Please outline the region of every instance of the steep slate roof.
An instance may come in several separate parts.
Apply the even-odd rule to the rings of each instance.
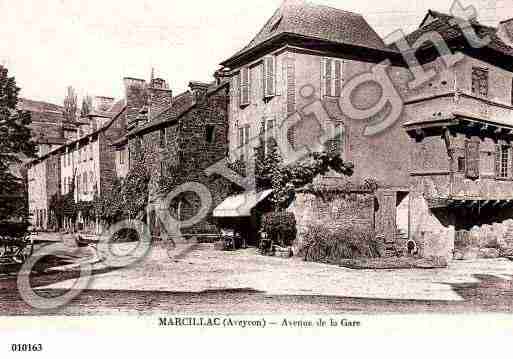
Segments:
[[[436,11],[430,10],[422,23],[420,28],[406,36],[407,43],[412,44],[424,35],[433,31],[437,32],[446,40],[455,40],[463,37],[461,29],[456,25],[450,24],[451,19],[452,21],[456,17]],[[497,34],[497,28],[483,25],[478,22],[476,18],[469,22],[471,22],[476,33],[480,38],[484,38],[486,36],[490,36],[491,41],[486,47],[508,56],[513,56],[513,48],[507,45]],[[388,47],[393,50],[399,50],[395,44],[392,44]],[[426,23],[426,21],[430,16],[434,18],[434,21]],[[426,42],[425,47],[431,46],[432,45]]]
[[[286,0],[268,21],[252,41],[245,47],[223,63],[223,65],[251,50],[255,49],[266,42],[285,34],[299,35],[305,37],[342,44],[354,45],[364,47],[381,50],[388,50],[380,37],[371,27],[361,15],[325,6],[318,5],[299,0]]]
[[[32,139],[39,144],[52,144],[57,145],[65,143],[65,139],[62,134],[62,127],[65,122],[63,114],[63,107],[61,106],[42,101],[37,101],[24,98],[19,98],[17,108],[24,111],[30,112],[32,122],[29,126],[31,130]],[[71,124],[65,124],[68,126],[75,128],[75,126]]]

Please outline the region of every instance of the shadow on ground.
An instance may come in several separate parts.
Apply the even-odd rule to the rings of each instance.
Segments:
[[[213,314],[217,315],[240,314],[345,314],[350,313],[373,314],[409,314],[432,313],[454,314],[471,313],[513,313],[513,276],[508,279],[487,275],[476,274],[472,276],[479,281],[474,283],[455,284],[445,283],[463,298],[463,301],[398,300],[306,295],[271,295],[249,288],[211,290],[200,292],[166,292],[85,290],[80,296],[64,307],[48,311],[35,310],[22,301],[14,285],[6,286],[6,281],[0,281],[0,315],[103,315],[126,314],[146,315],[159,314],[171,315],[182,314]],[[35,283],[40,287],[58,281],[75,278],[77,273],[68,272],[33,278]],[[66,291],[60,290],[39,290],[41,295],[50,297],[61,294]]]

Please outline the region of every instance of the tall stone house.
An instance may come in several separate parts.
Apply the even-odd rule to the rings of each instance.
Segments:
[[[347,179],[334,173],[317,179],[315,188],[302,190],[288,209],[296,214],[300,239],[310,226],[318,225],[326,229],[358,224],[372,228],[384,237],[388,255],[406,251],[411,244],[423,255],[451,257],[457,229],[498,223],[497,229],[505,233],[504,222],[512,219],[508,210],[513,188],[509,136],[513,122],[511,107],[512,95],[511,48],[499,33],[510,29],[511,22],[502,23],[499,30],[473,23],[477,31],[491,36],[492,42],[483,49],[473,50],[448,16],[430,11],[417,31],[406,37],[411,44],[429,31],[438,31],[452,49],[463,53],[464,59],[448,69],[433,43],[428,41],[416,54],[425,68],[436,70],[433,78],[415,87],[410,86],[413,76],[397,46],[387,46],[361,15],[301,1],[285,1],[249,44],[222,64],[231,84],[228,116],[230,155],[232,160],[253,161],[255,145],[252,140],[264,132],[292,146],[323,146],[321,134],[326,133],[334,140],[326,144],[355,166],[354,175]],[[370,72],[384,60],[390,61],[386,70],[392,86],[381,91],[380,86],[359,86],[350,95],[354,108],[368,108],[393,92],[400,96],[403,107],[399,118],[380,133],[366,135],[368,123],[380,123],[392,110],[387,106],[367,121],[351,119],[337,104],[345,94],[344,87],[356,76]],[[304,119],[286,131],[276,130],[298,113]],[[328,202],[315,191],[316,186],[332,193]],[[376,183],[379,189],[373,190],[366,183]],[[310,116],[317,107],[314,122]]]
[[[205,186],[212,195],[212,206],[203,220],[193,226],[181,229],[183,233],[204,235],[217,232],[211,216],[212,208],[228,196],[231,186],[230,182],[218,176],[208,176],[204,171],[217,162],[225,159],[228,151],[227,129],[228,84],[219,79],[212,83],[190,82],[188,91],[174,97],[165,80],[155,78],[147,84],[144,80],[127,79],[127,114],[128,136],[115,144],[118,150],[118,158],[128,145],[130,166],[142,165],[152,175],[149,187],[149,208],[147,218],[153,236],[159,237],[163,234],[162,223],[151,208],[158,208],[160,200],[171,191],[188,182],[198,182]],[[176,197],[171,203],[171,210],[174,218],[180,221],[186,221],[196,214],[200,205],[198,196],[188,191]],[[147,96],[140,97],[139,89],[145,89]]]

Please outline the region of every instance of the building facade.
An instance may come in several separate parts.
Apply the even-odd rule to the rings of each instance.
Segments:
[[[85,118],[81,119],[75,124],[74,137],[67,138],[65,143],[52,149],[28,164],[28,179],[29,205],[33,226],[42,230],[58,229],[54,214],[51,209],[52,198],[63,197],[72,193],[74,202],[92,202],[95,195],[99,195],[109,187],[116,176],[115,169],[115,152],[111,144],[126,134],[125,111],[125,100],[114,103],[112,99],[101,97],[95,99],[93,111]],[[76,228],[92,232],[100,231],[99,223],[90,218],[85,218],[79,212],[76,224],[72,222],[70,218],[64,218],[62,224],[65,229],[71,229]]]
[[[149,194],[149,207],[147,219],[154,237],[163,237],[168,234],[164,228],[169,223],[162,223],[155,212],[159,207],[161,200],[172,191],[189,182],[201,183],[212,195],[212,204],[201,220],[181,228],[183,233],[206,235],[217,231],[211,217],[212,209],[230,194],[231,186],[230,182],[218,176],[209,176],[204,170],[226,158],[228,150],[227,124],[228,84],[190,82],[190,91],[174,96],[163,79],[152,79],[148,85],[141,80],[136,83],[135,87],[147,89],[146,103],[140,103],[140,96],[131,93],[135,80],[131,79],[132,84],[127,85],[128,108],[141,109],[130,113],[128,119],[129,127],[128,142],[130,166],[142,165],[151,175]],[[195,193],[185,191],[172,200],[168,209],[176,221],[186,222],[198,213],[201,201]],[[118,157],[123,156],[121,152],[125,150],[125,142],[120,141]]]
[[[336,191],[349,182],[359,190],[369,180],[378,184],[371,210],[368,201],[335,200],[326,206],[321,199],[310,194],[300,194],[290,208],[296,215],[300,234],[316,223],[326,227],[350,225],[355,220],[371,224],[376,232],[385,238],[387,254],[404,253],[414,247],[421,255],[452,257],[458,227],[486,232],[498,221],[497,230],[508,236],[507,222],[512,220],[506,209],[512,188],[510,163],[509,128],[513,123],[511,111],[512,99],[511,46],[500,39],[510,30],[510,22],[504,22],[498,30],[473,23],[475,30],[483,37],[488,34],[493,41],[483,49],[475,50],[466,42],[462,33],[454,40],[455,27],[450,16],[430,11],[417,31],[405,37],[410,47],[425,45],[421,50],[415,49],[408,54],[396,46],[386,46],[361,16],[299,1],[286,1],[247,47],[222,64],[231,78],[229,121],[230,157],[251,162],[256,137],[269,131],[287,146],[317,150],[323,147],[323,134],[337,141],[334,146],[343,159],[355,164],[354,174],[347,179],[334,174],[318,179]],[[364,120],[355,118],[342,104],[345,97],[350,97],[352,108],[369,109],[385,97],[393,95],[400,99],[400,110],[396,119],[379,132],[370,134],[372,124],[382,123],[395,110],[392,102]],[[446,40],[450,49],[461,52],[462,59],[450,67],[438,51],[440,47],[422,35],[434,33]],[[379,64],[385,60],[387,78],[376,86],[363,86],[347,89],[358,76],[379,72]],[[434,76],[412,87],[413,75],[406,60],[414,52],[426,71],[434,69]],[[477,207],[477,213],[472,218],[458,207]],[[457,127],[463,122],[477,123],[470,132]],[[360,208],[358,217],[342,209]],[[344,28],[357,28],[358,32],[346,32]],[[316,215],[320,207],[325,216]],[[484,203],[491,214],[483,212]]]

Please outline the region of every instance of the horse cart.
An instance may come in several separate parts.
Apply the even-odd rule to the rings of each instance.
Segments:
[[[23,264],[33,253],[33,249],[34,243],[26,223],[6,222],[0,222],[0,273],[5,271],[6,268]]]

